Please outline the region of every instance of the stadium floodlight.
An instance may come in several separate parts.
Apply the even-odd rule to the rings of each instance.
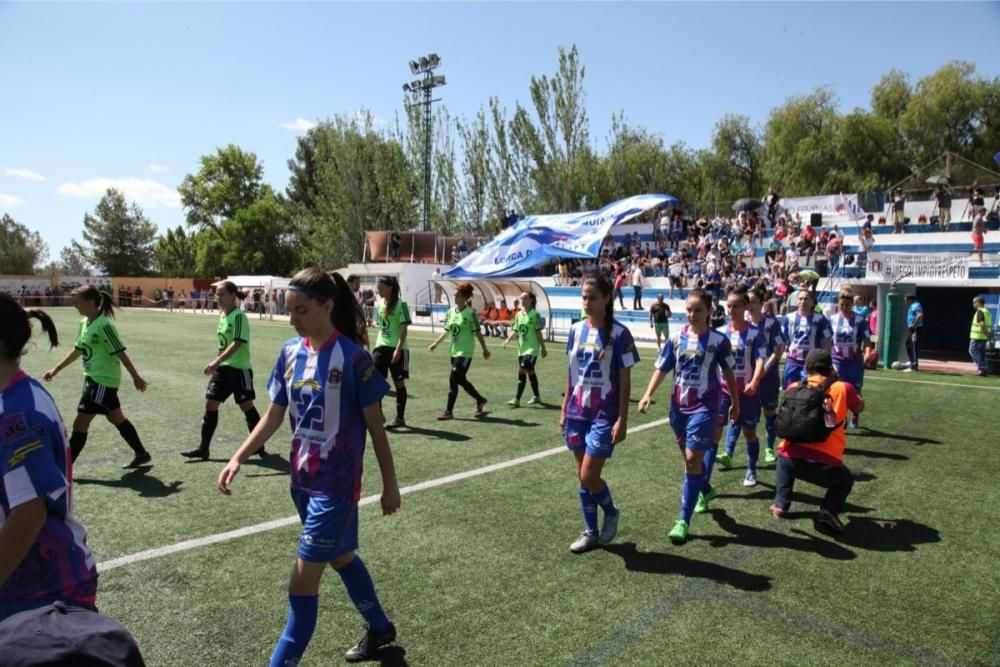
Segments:
[[[424,127],[424,188],[423,215],[420,230],[425,231],[430,228],[432,149],[432,115],[431,111],[432,103],[439,100],[433,100],[433,88],[445,85],[446,80],[444,75],[433,75],[433,70],[439,66],[441,61],[440,56],[435,52],[408,62],[412,74],[422,74],[422,78],[414,80],[403,86],[404,93],[413,94],[413,102],[408,107],[422,106]],[[422,99],[416,95],[423,93]]]

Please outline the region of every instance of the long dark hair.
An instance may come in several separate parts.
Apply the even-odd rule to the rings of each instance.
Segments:
[[[610,342],[614,324],[614,299],[612,298],[613,286],[609,279],[602,273],[597,273],[588,277],[584,280],[583,285],[590,284],[594,286],[600,291],[602,295],[608,297],[604,312],[605,320],[604,325],[600,333],[602,344],[602,350],[600,354],[600,359],[603,360],[605,350]]]
[[[100,314],[111,318],[115,318],[113,301],[107,293],[99,290],[92,285],[82,285],[73,290],[72,295],[95,303]]]
[[[387,315],[392,315],[400,296],[400,286],[397,279],[393,276],[382,276],[377,280],[377,284],[387,286],[390,290],[390,294],[386,301],[384,313]]]
[[[9,362],[17,362],[32,333],[29,319],[36,319],[40,321],[43,331],[47,334],[51,347],[58,346],[58,334],[52,319],[44,312],[35,308],[24,309],[11,295],[0,291],[0,320],[3,324],[0,328],[0,357]]]
[[[218,286],[217,292],[223,292],[234,295],[243,301],[246,297],[246,293],[244,291],[240,291],[235,283],[227,280],[222,282]]]
[[[365,319],[362,311],[354,296],[354,292],[340,274],[335,272],[329,273],[317,267],[308,267],[298,272],[290,281],[290,287],[301,287],[307,295],[317,301],[334,300],[330,316],[331,323],[340,333],[359,344],[364,338]]]

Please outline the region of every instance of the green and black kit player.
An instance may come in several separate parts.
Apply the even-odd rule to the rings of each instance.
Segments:
[[[490,359],[490,353],[480,329],[477,315],[470,304],[473,293],[473,286],[467,282],[459,285],[454,294],[455,306],[448,311],[444,331],[428,348],[432,353],[447,335],[451,337],[450,351],[451,365],[447,406],[444,412],[438,416],[438,420],[452,419],[454,406],[458,393],[458,388],[462,387],[476,402],[475,415],[482,416],[487,399],[480,394],[466,377],[474,354],[474,339],[477,337],[482,347],[484,359]]]
[[[543,329],[540,316],[536,308],[536,298],[533,293],[525,292],[521,294],[521,303],[523,308],[515,317],[512,331],[503,344],[505,348],[515,335],[518,337],[518,380],[515,398],[507,402],[513,408],[520,407],[520,401],[526,385],[526,381],[530,381],[533,395],[527,404],[532,405],[541,403],[535,367],[539,355],[544,358],[547,354],[543,337],[541,333]]]
[[[376,306],[375,317],[378,333],[372,356],[375,367],[386,378],[391,373],[396,395],[396,415],[393,421],[386,426],[387,430],[405,426],[405,411],[407,399],[406,381],[409,377],[409,352],[407,344],[408,327],[411,321],[408,305],[400,296],[400,285],[394,276],[383,276],[377,280],[377,289],[382,301]]]

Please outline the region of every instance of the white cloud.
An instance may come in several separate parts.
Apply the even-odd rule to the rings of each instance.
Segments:
[[[151,171],[159,173],[163,173],[168,171],[168,167],[157,163],[151,163],[148,167]]]
[[[282,127],[293,130],[305,132],[317,126],[318,124],[300,117],[291,123],[277,123]]]
[[[59,193],[70,197],[91,198],[101,198],[109,188],[113,188],[123,193],[127,199],[146,205],[161,205],[172,208],[179,208],[181,204],[178,192],[158,182],[148,179],[129,178],[123,179],[114,179],[102,178],[82,182],[61,184],[58,188]]]
[[[0,208],[11,208],[15,207],[24,203],[25,202],[16,196],[0,193]]]
[[[23,168],[6,168],[4,172],[8,175],[27,180],[40,181],[44,181],[47,179],[40,174],[29,169]]]

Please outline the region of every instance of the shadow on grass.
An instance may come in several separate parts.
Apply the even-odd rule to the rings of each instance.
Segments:
[[[467,421],[510,426],[533,427],[540,425],[535,422],[529,422],[522,419],[513,419],[502,417],[498,417],[489,412],[485,412],[481,415],[470,419],[460,418],[454,418],[455,421]]]
[[[901,454],[859,449],[851,447],[846,449],[845,454],[853,456],[860,456],[875,459],[882,459],[904,461],[910,458]]]
[[[909,442],[917,445],[932,444],[943,444],[941,441],[921,436],[912,436],[887,432],[863,426],[858,429],[853,430],[851,434],[856,437],[869,438],[882,438],[890,440],[895,440],[903,442]]]
[[[117,488],[126,488],[137,492],[140,497],[164,497],[172,495],[181,491],[180,487],[184,481],[178,480],[167,484],[150,473],[148,468],[141,468],[125,472],[119,480],[92,479],[76,477],[73,482],[80,485],[93,485]]]
[[[389,667],[408,667],[409,663],[407,662],[405,657],[406,653],[405,649],[400,646],[394,645],[383,648],[379,651],[378,658],[371,662],[376,662],[381,665]]]
[[[471,440],[471,437],[467,435],[444,430],[432,429],[414,426],[407,424],[406,426],[393,429],[387,432],[394,437],[398,435],[405,435],[409,434],[420,435],[434,439],[453,441],[458,442]]]
[[[851,517],[844,533],[832,535],[837,542],[853,547],[885,552],[911,552],[916,550],[916,545],[940,542],[942,537],[937,529],[908,519],[883,519],[872,517]]]
[[[773,501],[775,493],[773,485],[763,482],[758,482],[758,487],[765,487],[751,493],[719,493],[715,499],[733,498],[738,499]],[[789,519],[807,515],[811,516],[818,509],[823,497],[806,494],[797,490],[792,493],[791,502],[811,505],[815,508],[812,512],[789,513]],[[872,508],[860,506],[847,502],[843,511],[853,514],[863,514],[871,512]],[[856,477],[867,476],[865,480],[874,479],[874,476],[866,473],[861,473]]]
[[[290,473],[290,462],[280,455],[272,453],[268,453],[263,457],[253,456],[243,464],[244,470],[248,466],[259,469],[271,470],[273,472],[263,473],[247,473],[246,477],[251,478],[275,476],[286,475]]]
[[[640,552],[635,543],[612,544],[602,547],[607,551],[622,558],[628,571],[659,574],[677,574],[689,577],[708,579],[729,585],[740,590],[759,592],[771,589],[771,578],[763,575],[756,575],[710,562],[695,560],[669,553],[655,552]]]
[[[828,541],[817,536],[797,531],[803,537],[798,537],[788,534],[738,523],[723,510],[710,510],[711,516],[721,528],[730,534],[730,536],[694,535],[690,538],[704,540],[714,547],[720,547],[732,544],[763,548],[775,548],[802,551],[812,553],[834,560],[852,560],[858,556],[855,552],[837,543]]]

